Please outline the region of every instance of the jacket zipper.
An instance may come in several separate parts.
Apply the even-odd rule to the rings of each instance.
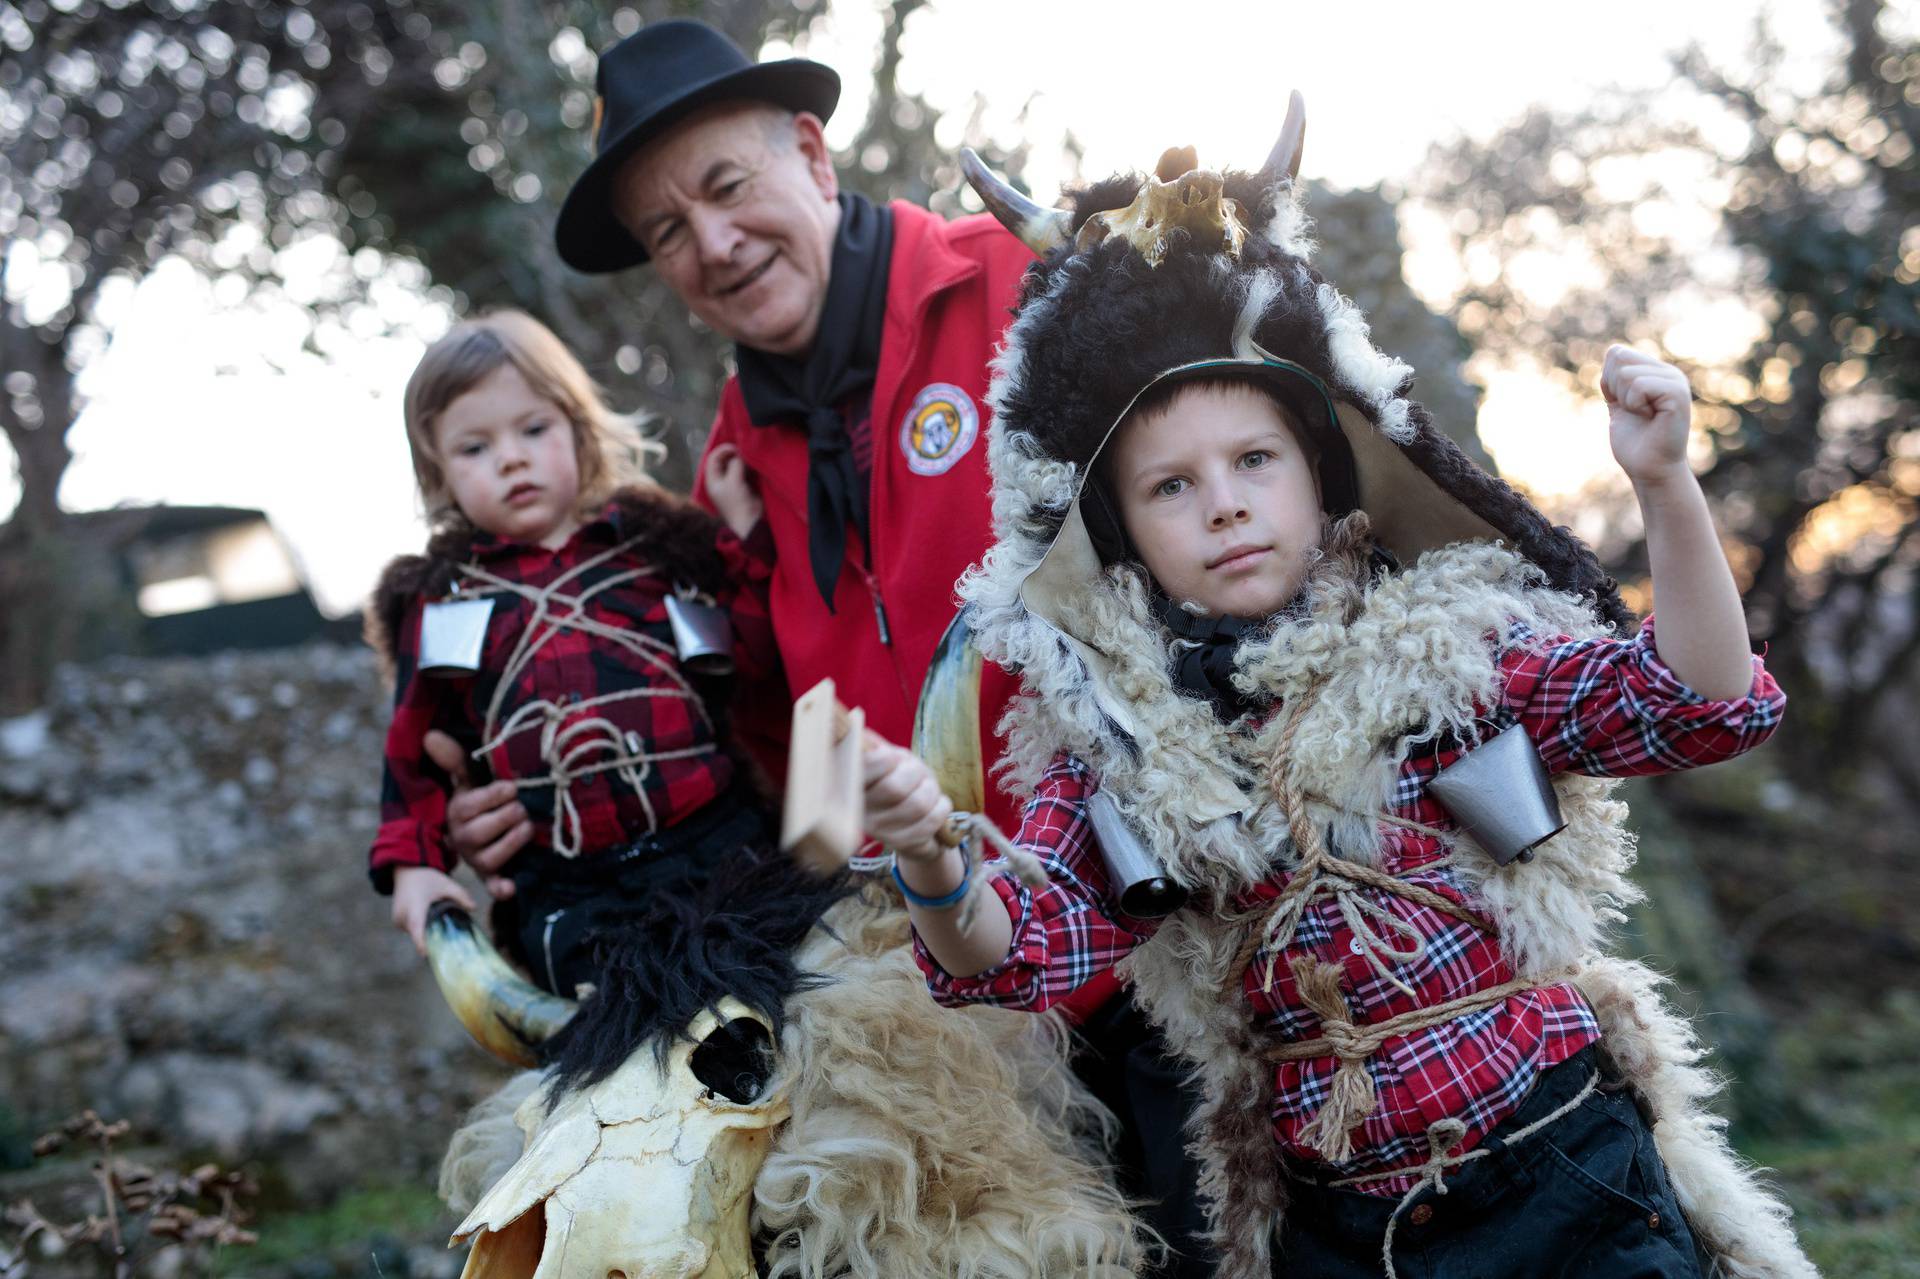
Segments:
[[[907,682],[899,668],[897,652],[894,646],[890,620],[881,592],[877,575],[873,569],[848,557],[843,562],[844,567],[854,571],[867,591],[871,601],[879,640],[892,656],[892,665],[903,700],[910,713],[916,700],[907,690]],[[783,489],[772,489],[775,496],[793,515],[800,516],[800,509]],[[869,554],[874,553],[870,538],[868,549]]]

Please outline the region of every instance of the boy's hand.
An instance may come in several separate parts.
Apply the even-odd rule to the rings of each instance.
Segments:
[[[866,831],[870,836],[906,857],[933,858],[941,851],[934,838],[954,810],[928,766],[916,756],[869,731],[862,750]]]
[[[492,899],[505,900],[516,892],[513,880],[498,872],[533,838],[533,825],[525,808],[517,800],[517,790],[511,781],[500,781],[481,788],[472,788],[467,771],[465,752],[451,736],[437,729],[427,732],[423,746],[429,758],[449,775],[454,788],[447,807],[446,844],[478,874]]]
[[[396,868],[393,879],[392,918],[394,926],[410,936],[418,953],[425,956],[424,929],[430,907],[437,901],[450,900],[472,913],[476,908],[473,899],[462,886],[445,873],[431,867],[409,866]]]
[[[721,444],[710,452],[705,463],[703,479],[706,492],[715,509],[735,535],[745,539],[764,515],[764,503],[753,487],[737,445]]]
[[[1672,365],[1618,343],[1607,350],[1600,379],[1600,390],[1609,408],[1611,449],[1619,465],[1636,485],[1655,484],[1692,473],[1687,457],[1692,396],[1685,374]]]

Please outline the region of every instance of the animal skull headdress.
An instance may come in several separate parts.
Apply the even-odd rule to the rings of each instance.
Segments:
[[[990,445],[997,545],[962,585],[982,644],[995,659],[1020,661],[1008,634],[1036,618],[1099,669],[1096,637],[1074,634],[1063,601],[1100,581],[1100,564],[1080,501],[1090,468],[1115,428],[1144,393],[1173,379],[1228,376],[1261,381],[1338,448],[1337,494],[1326,495],[1330,473],[1322,460],[1323,493],[1333,509],[1364,509],[1378,543],[1401,560],[1462,539],[1502,539],[1537,565],[1550,586],[1592,599],[1600,619],[1624,631],[1632,618],[1590,549],[1468,458],[1408,396],[1413,370],[1372,347],[1364,316],[1310,266],[1311,243],[1296,181],[1304,134],[1304,108],[1296,92],[1278,143],[1259,172],[1199,170],[1192,149],[1168,151],[1152,176],[1123,175],[1068,194],[1068,208],[1044,208],[1015,191],[966,151],[962,167],[989,210],[1036,252],[988,394],[993,411]]]

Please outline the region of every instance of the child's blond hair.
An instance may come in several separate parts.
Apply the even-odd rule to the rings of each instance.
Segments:
[[[583,514],[598,508],[621,486],[652,483],[646,464],[664,453],[664,446],[641,436],[638,417],[613,413],[583,365],[550,329],[522,311],[502,308],[459,323],[429,347],[409,379],[405,392],[404,416],[416,478],[430,524],[437,529],[465,519],[454,501],[434,438],[436,419],[450,404],[500,367],[512,364],[536,394],[558,406],[571,425],[580,481],[578,510]]]

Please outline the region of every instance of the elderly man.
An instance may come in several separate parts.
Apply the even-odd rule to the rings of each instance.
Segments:
[[[791,690],[833,676],[843,701],[864,707],[869,725],[892,741],[905,741],[935,644],[954,615],[953,582],[990,541],[984,429],[987,366],[1031,254],[989,216],[948,221],[902,202],[882,207],[839,189],[821,127],[838,100],[839,78],[826,66],[800,59],[756,65],[720,34],[694,21],[654,23],[606,52],[600,63],[596,156],[566,198],[555,234],[562,259],[583,272],[611,272],[649,262],[699,319],[736,342],[738,374],[726,382],[707,450],[743,460],[762,495],[778,561],[770,597],[776,637]],[[507,788],[470,791],[450,811],[454,840],[482,870],[497,869],[533,832]],[[983,725],[990,730],[1015,684],[995,669],[982,682]],[[740,699],[778,707],[784,729],[784,695]],[[1007,830],[1017,815],[994,799]]]
[[[900,201],[881,207],[839,188],[822,131],[839,98],[838,76],[803,58],[756,65],[721,34],[693,21],[653,23],[602,55],[593,160],[567,197],[555,233],[561,258],[582,272],[613,272],[649,262],[698,318],[736,343],[737,374],[726,382],[706,453],[741,459],[761,492],[777,557],[771,616],[790,687],[802,690],[828,675],[882,736],[904,742],[936,643],[954,614],[953,583],[991,541],[984,423],[988,365],[1031,254],[990,216],[947,221]],[[1094,1044],[1082,1072],[1130,1123],[1131,1163],[1148,1165],[1140,1189],[1174,1205],[1156,1224],[1176,1242],[1198,1235],[1189,1171],[1182,1171],[1176,1081],[1126,1000],[1114,1000],[1087,1025]],[[484,875],[494,875],[533,833],[507,782],[460,793],[449,806],[450,839]],[[994,758],[1002,744],[991,731],[1016,683],[990,667],[981,692],[983,739]],[[1006,831],[1017,827],[1017,815],[996,791],[988,806]],[[1114,993],[1110,985],[1084,992],[1083,1014]],[[778,693],[754,699],[785,716],[787,697]],[[503,896],[512,885],[495,876],[488,887]]]

